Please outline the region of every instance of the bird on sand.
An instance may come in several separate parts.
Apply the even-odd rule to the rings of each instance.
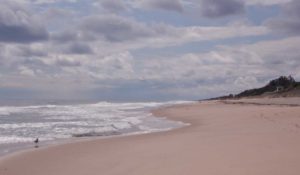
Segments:
[[[40,138],[36,138],[34,141],[36,149],[38,147],[39,139]]]

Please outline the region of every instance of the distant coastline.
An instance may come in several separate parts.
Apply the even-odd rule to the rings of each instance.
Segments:
[[[261,98],[266,97],[270,98],[289,97],[300,97],[300,82],[296,82],[294,78],[291,76],[282,76],[278,78],[273,80],[272,80],[266,85],[262,87],[253,89],[249,89],[237,94],[231,94],[223,96],[207,99],[205,100],[226,100],[233,99],[238,100],[236,99],[251,98]]]

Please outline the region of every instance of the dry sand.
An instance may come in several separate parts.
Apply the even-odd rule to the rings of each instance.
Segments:
[[[48,148],[24,152],[0,159],[0,175],[7,175],[202,175],[300,175],[300,107],[270,105],[226,104],[222,102],[205,102],[201,103],[170,107],[154,111],[155,115],[168,117],[172,119],[192,123],[188,127],[166,132],[124,137],[95,140],[61,145]]]

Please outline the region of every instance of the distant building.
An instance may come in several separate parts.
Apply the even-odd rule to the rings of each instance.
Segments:
[[[282,86],[277,86],[276,89],[275,93],[276,92],[278,92],[284,90],[284,87]]]

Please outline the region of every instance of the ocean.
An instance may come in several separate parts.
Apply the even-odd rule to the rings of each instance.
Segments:
[[[33,141],[38,137],[41,145],[45,145],[67,140],[71,138],[104,137],[118,135],[125,135],[163,131],[181,127],[187,124],[177,121],[172,121],[162,117],[154,117],[149,110],[160,107],[177,104],[188,103],[184,101],[171,101],[173,102],[156,103],[158,102],[136,103],[118,103],[100,102],[91,104],[45,105],[17,106],[0,106],[0,155],[8,154],[17,150],[33,147],[34,146]]]

